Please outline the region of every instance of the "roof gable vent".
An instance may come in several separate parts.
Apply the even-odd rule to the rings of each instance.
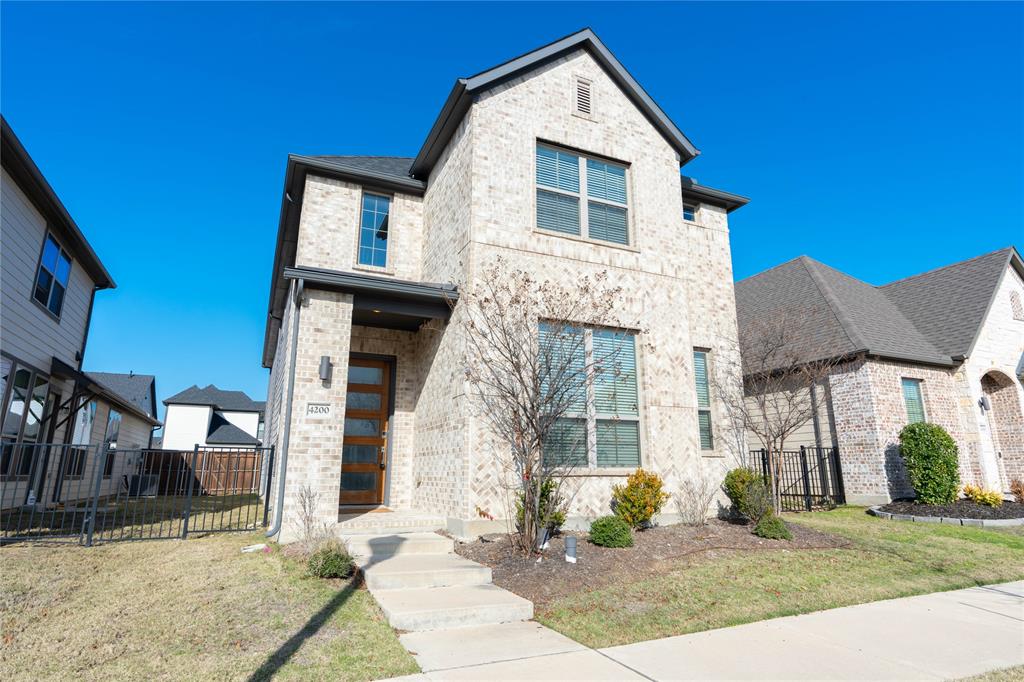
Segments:
[[[587,116],[592,115],[592,97],[591,82],[581,78],[576,78],[574,81],[574,97],[575,109],[577,113]]]

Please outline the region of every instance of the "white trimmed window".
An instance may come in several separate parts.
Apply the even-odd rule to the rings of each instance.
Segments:
[[[544,447],[544,458],[563,465],[584,468],[636,468],[640,466],[640,437],[635,336],[628,331],[557,326],[541,323],[538,342],[554,349],[550,355],[557,358],[571,353],[570,365],[580,368],[580,386],[567,411],[556,423]]]
[[[628,202],[626,184],[626,166],[576,154],[538,143],[536,150],[537,227],[542,230],[583,237],[587,239],[625,245],[629,244]]]
[[[685,203],[683,205],[683,219],[690,222],[696,222],[699,210],[699,206],[697,204]]]

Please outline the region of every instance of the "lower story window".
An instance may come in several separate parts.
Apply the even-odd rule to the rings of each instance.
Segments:
[[[909,423],[925,422],[925,415],[921,387],[921,380],[905,378],[902,381],[903,394]]]
[[[572,393],[569,407],[553,426],[544,445],[544,461],[559,466],[590,468],[636,468],[640,466],[640,437],[635,336],[622,330],[594,329],[545,323],[540,326],[541,353],[554,361],[574,368],[574,376],[580,387]]]

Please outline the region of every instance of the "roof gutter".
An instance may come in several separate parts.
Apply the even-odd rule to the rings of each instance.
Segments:
[[[292,419],[293,397],[295,382],[295,371],[297,356],[297,344],[299,328],[299,322],[304,285],[304,279],[298,279],[291,282],[290,291],[296,306],[293,322],[290,353],[290,364],[286,399],[285,418],[280,461],[278,467],[278,488],[274,505],[274,519],[272,525],[266,532],[266,537],[270,538],[280,533],[283,519],[283,507],[287,469],[287,463],[290,439],[290,430]]]

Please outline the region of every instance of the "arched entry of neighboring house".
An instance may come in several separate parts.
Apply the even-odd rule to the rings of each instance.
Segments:
[[[1011,479],[1024,479],[1024,414],[1021,407],[1020,389],[1010,378],[1000,372],[992,371],[983,376],[981,381],[982,395],[987,398],[988,408],[982,408],[988,428],[988,434],[995,457],[1001,490],[1008,490]]]

